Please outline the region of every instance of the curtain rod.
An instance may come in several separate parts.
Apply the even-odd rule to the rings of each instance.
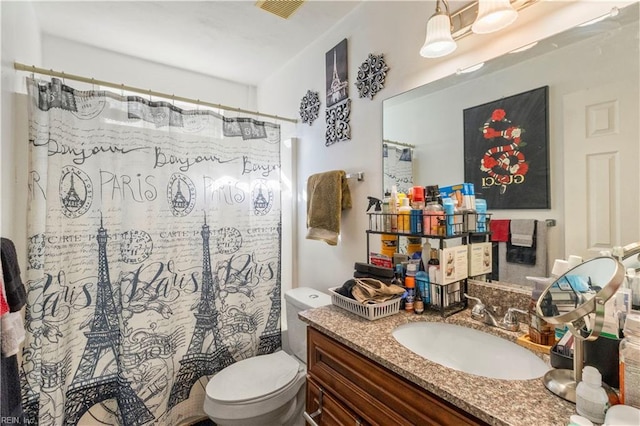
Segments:
[[[407,147],[411,148],[415,148],[415,145],[407,143],[400,142],[384,139],[383,138],[383,143],[393,144],[395,145]]]
[[[14,69],[21,71],[25,71],[45,75],[78,81],[86,83],[134,92],[151,96],[159,97],[199,105],[211,107],[218,109],[243,113],[295,123],[299,120],[290,118],[232,107],[184,97],[139,88],[122,84],[112,83],[107,81],[97,80],[93,78],[89,78],[52,70],[45,69],[14,62]]]

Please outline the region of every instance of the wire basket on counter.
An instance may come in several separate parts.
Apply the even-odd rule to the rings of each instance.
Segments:
[[[398,297],[385,302],[374,304],[363,304],[353,299],[343,296],[335,291],[340,287],[328,288],[331,295],[332,304],[369,320],[374,320],[399,313],[401,299]]]

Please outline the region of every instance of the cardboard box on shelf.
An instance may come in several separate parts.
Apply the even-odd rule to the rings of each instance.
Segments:
[[[475,210],[475,191],[473,183],[461,183],[455,185],[440,187],[439,190],[442,198],[452,198],[457,200],[459,208],[463,210]]]

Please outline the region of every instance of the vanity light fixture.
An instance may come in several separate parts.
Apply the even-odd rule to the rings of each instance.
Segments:
[[[518,12],[512,6],[509,0],[478,0],[478,14],[476,19],[472,25],[472,31],[477,34],[485,34],[498,31],[513,23],[518,18]]]
[[[532,5],[542,0],[475,0],[451,14],[447,0],[437,0],[435,14],[431,16],[427,24],[427,36],[425,42],[420,51],[421,55],[428,58],[436,58],[447,55],[455,50],[457,40],[475,33],[481,34],[494,32],[504,28],[517,19],[519,11]],[[446,13],[441,10],[440,1],[445,5]]]
[[[453,39],[451,31],[452,29],[448,0],[437,0],[435,13],[429,19],[427,23],[426,37],[425,42],[420,51],[420,55],[427,58],[438,58],[450,54],[457,48],[457,44]],[[444,4],[446,12],[443,12],[440,7],[440,1]]]

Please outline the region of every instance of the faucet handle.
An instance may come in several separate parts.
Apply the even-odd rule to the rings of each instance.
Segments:
[[[466,299],[474,300],[476,303],[472,309],[471,314],[472,318],[481,320],[485,317],[486,308],[483,302],[479,298],[470,296],[465,293],[463,293],[464,297],[468,298]]]
[[[519,325],[518,319],[516,313],[519,313],[525,315],[529,315],[529,312],[516,308],[509,308],[506,313],[504,317],[503,322],[505,326],[515,328],[515,332],[518,328],[518,323]]]
[[[470,296],[468,294],[464,293],[463,292],[464,297],[471,300],[474,300],[476,303],[484,306],[483,302],[479,298]]]

